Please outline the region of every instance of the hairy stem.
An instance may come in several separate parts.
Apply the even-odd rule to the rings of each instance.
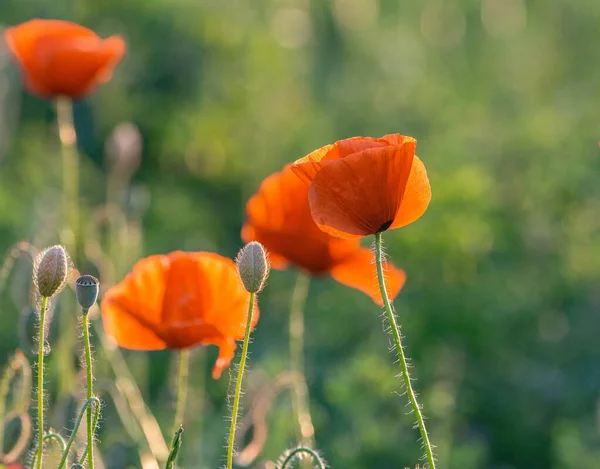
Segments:
[[[250,333],[251,331],[252,317],[255,299],[255,293],[250,293],[250,297],[242,351],[238,372],[231,417],[231,422],[228,443],[227,465],[227,469],[232,469],[233,465],[233,461],[235,434],[239,410],[239,405],[241,393],[243,376],[247,357]]]
[[[189,368],[190,356],[190,349],[184,349],[179,352],[179,359],[177,381],[175,414],[172,434],[173,432],[174,435],[183,424],[187,393]]]
[[[59,463],[58,469],[63,469],[66,465],[69,453],[72,446],[77,436],[78,431],[80,426],[83,419],[84,414],[86,414],[88,408],[93,404],[95,405],[94,412],[94,422],[98,422],[100,411],[100,400],[96,397],[92,397],[85,401],[78,415],[73,429],[70,437],[66,444],[65,448],[63,452],[62,457]]]
[[[320,456],[317,452],[310,448],[306,447],[299,447],[292,450],[286,455],[282,458],[282,462],[278,466],[279,469],[286,469],[293,461],[303,453],[310,455],[312,459],[316,464],[319,469],[326,469],[326,463]]]
[[[294,373],[294,394],[293,405],[298,423],[298,441],[305,446],[312,446],[313,442],[314,432],[310,411],[308,390],[305,377],[304,362],[304,308],[309,289],[310,277],[301,272],[298,272],[295,286],[292,295],[290,312],[289,331],[289,341],[291,369]]]
[[[400,329],[396,321],[395,315],[387,293],[384,276],[383,266],[382,237],[380,232],[375,235],[375,251],[377,272],[378,280],[386,314],[392,334],[399,363],[401,367],[401,373],[410,403],[417,420],[417,424],[420,432],[424,447],[428,464],[430,469],[435,469],[435,463],[432,446],[430,442],[421,410],[421,406],[418,404],[416,395],[412,387],[407,362],[402,345]]]
[[[43,414],[44,410],[44,392],[43,388],[44,382],[44,362],[45,328],[45,317],[48,298],[42,296],[39,321],[38,352],[38,390],[37,394],[38,418],[38,443],[36,465],[37,469],[41,469],[42,465],[43,452],[44,432]]]
[[[82,321],[84,344],[86,367],[86,376],[87,386],[86,399],[88,400],[92,398],[93,392],[93,378],[91,352],[89,326],[89,315],[86,313],[82,315]],[[88,469],[93,469],[94,466],[93,453],[94,435],[95,427],[93,422],[92,409],[89,405],[87,411],[87,451]]]

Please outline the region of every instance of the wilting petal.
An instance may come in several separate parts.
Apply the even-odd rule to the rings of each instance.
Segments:
[[[349,287],[354,288],[365,293],[371,297],[379,306],[383,305],[382,298],[377,278],[377,274],[374,255],[369,249],[363,248],[351,255],[343,262],[335,266],[331,271],[332,277],[339,282]],[[400,291],[406,280],[406,275],[404,271],[395,267],[385,260],[384,262],[385,281],[389,299],[393,300]]]
[[[390,229],[399,228],[407,225],[413,222],[422,216],[426,210],[431,200],[431,188],[425,167],[419,158],[415,156],[413,162],[411,171],[406,186],[402,200]]]
[[[309,201],[313,219],[322,230],[332,235],[348,239],[374,234],[389,228],[397,213],[411,169],[416,142],[412,141],[400,146],[393,146],[369,149],[328,163],[318,172],[309,188]]]

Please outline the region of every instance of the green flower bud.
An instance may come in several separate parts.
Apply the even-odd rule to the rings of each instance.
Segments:
[[[264,247],[260,243],[253,241],[248,244],[241,249],[236,259],[236,264],[239,276],[246,290],[251,293],[258,293],[263,289],[269,274],[270,267]]]
[[[34,283],[39,293],[42,297],[50,298],[54,296],[64,287],[67,277],[69,269],[69,257],[63,246],[55,245],[45,250],[38,255],[34,264]]]
[[[91,275],[81,275],[76,282],[76,294],[77,300],[82,308],[83,314],[87,314],[89,310],[97,301],[99,289],[99,280]]]

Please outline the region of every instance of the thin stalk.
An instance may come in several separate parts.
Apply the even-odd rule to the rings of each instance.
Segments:
[[[73,429],[70,437],[66,444],[65,449],[63,452],[62,457],[59,463],[58,469],[63,469],[66,465],[69,453],[72,446],[77,436],[78,431],[82,421],[83,417],[87,410],[93,404],[95,405],[94,416],[94,421],[98,422],[100,410],[100,401],[97,397],[93,397],[85,401],[78,415]]]
[[[250,333],[251,329],[252,317],[255,299],[255,293],[250,293],[250,297],[243,344],[236,384],[231,417],[231,422],[228,443],[227,465],[227,469],[232,469],[233,465],[233,459],[235,435],[239,410],[239,405],[241,393],[243,376],[247,357]]]
[[[175,414],[172,434],[176,434],[178,430],[183,424],[187,393],[189,368],[190,356],[190,349],[184,349],[179,352],[179,359],[177,380],[176,401]]]
[[[88,313],[84,313],[82,316],[82,321],[84,345],[86,365],[86,377],[87,385],[86,400],[91,400],[93,393],[93,378],[90,341]],[[89,405],[87,411],[87,451],[88,469],[94,469],[93,451],[94,433],[95,427],[93,422],[92,409]]]
[[[314,428],[312,422],[310,411],[308,389],[305,378],[304,357],[304,309],[309,289],[310,277],[302,272],[298,272],[296,281],[292,295],[290,312],[289,331],[289,342],[291,369],[294,374],[294,395],[293,404],[294,410],[298,423],[298,440],[305,446],[313,446]]]
[[[44,380],[44,362],[45,328],[45,317],[48,298],[43,296],[41,302],[39,325],[38,350],[38,390],[37,394],[38,418],[38,443],[36,465],[37,469],[41,469],[42,465],[43,452],[44,432],[43,414],[44,410],[44,392],[43,388]]]
[[[396,321],[395,315],[387,293],[385,282],[383,267],[382,236],[380,232],[375,235],[375,254],[378,280],[386,314],[392,334],[399,363],[401,367],[401,373],[410,403],[417,420],[417,424],[420,432],[428,463],[430,469],[435,469],[435,460],[433,455],[433,451],[426,428],[420,405],[418,404],[416,395],[412,387],[407,362],[402,345],[400,329]]]
[[[67,97],[59,97],[56,101],[56,106],[59,136],[61,144],[62,152],[63,190],[63,241],[71,255],[73,262],[76,263],[78,255],[77,240],[79,221],[79,160],[76,147],[76,135],[73,118],[73,104],[71,99]]]

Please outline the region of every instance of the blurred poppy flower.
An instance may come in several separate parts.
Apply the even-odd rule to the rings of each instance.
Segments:
[[[122,59],[126,50],[125,41],[119,36],[112,36],[106,39],[102,39],[89,29],[71,22],[59,20],[34,19],[19,25],[5,29],[4,37],[9,49],[23,70],[26,87],[33,93],[45,98],[64,96],[72,98],[79,98],[89,93],[97,86],[110,80],[114,68]]]
[[[378,139],[367,137],[356,137],[339,141],[321,148],[298,160],[292,166],[292,170],[303,180],[309,184],[308,196],[312,217],[322,231],[341,238],[358,238],[407,225],[418,219],[426,210],[431,198],[431,190],[424,164],[415,155],[416,139],[396,134],[390,134]]]
[[[240,281],[233,261],[213,253],[176,251],[166,255],[154,255],[140,260],[122,282],[107,291],[101,303],[101,312],[106,332],[123,348],[139,350],[182,349],[199,345],[213,344],[219,347],[219,356],[213,369],[213,377],[217,380],[233,358],[237,340],[243,339],[246,321],[249,296]],[[253,318],[253,326],[258,321],[259,313],[255,308]]]
[[[358,239],[350,240],[333,237],[319,229],[312,218],[308,200],[308,186],[292,173],[291,165],[287,165],[282,171],[272,174],[263,181],[258,191],[248,202],[246,206],[247,219],[242,229],[243,242],[257,241],[263,244],[269,253],[269,259],[274,269],[285,269],[290,263],[314,275],[330,275],[340,283],[368,294],[380,306],[382,301],[377,281],[373,273],[374,256],[369,249],[361,247]],[[386,281],[390,298],[395,298],[405,281],[405,272],[387,264],[388,273]]]

